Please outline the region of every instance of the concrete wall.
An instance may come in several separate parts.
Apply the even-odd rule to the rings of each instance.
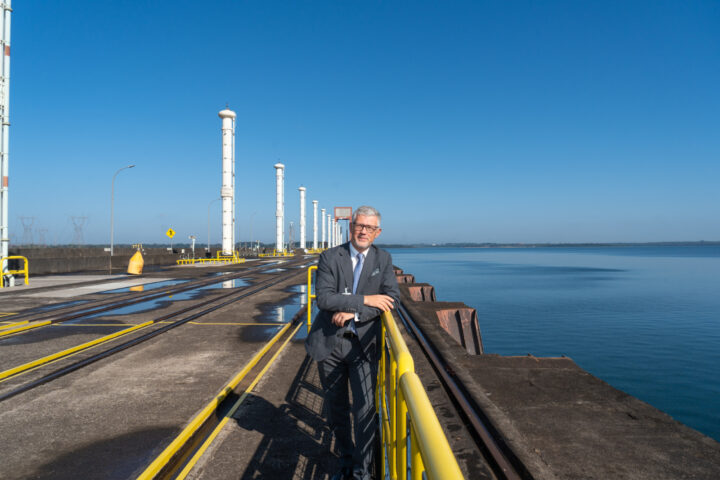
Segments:
[[[110,256],[102,247],[16,247],[10,249],[10,255],[16,255],[28,257],[30,275],[66,273],[95,271],[108,273]],[[177,260],[181,258],[186,258],[192,253],[189,248],[185,248],[185,255],[181,254],[182,249],[175,248],[175,253],[170,252],[165,248],[145,248],[143,255],[145,266],[162,266],[175,265]],[[135,253],[135,249],[127,247],[115,247],[112,262],[114,272],[126,270],[131,256]],[[206,255],[205,248],[195,248],[196,258],[200,258]],[[241,256],[250,257],[252,252],[241,249]],[[20,262],[10,263],[10,269],[16,269],[20,267]],[[217,249],[213,247],[210,254],[215,257]]]

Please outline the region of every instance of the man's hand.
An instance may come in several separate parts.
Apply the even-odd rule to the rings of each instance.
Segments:
[[[342,327],[351,319],[355,317],[354,313],[344,312],[334,312],[332,319],[332,323],[338,327]]]
[[[394,306],[393,300],[391,296],[380,294],[374,295],[364,295],[364,304],[371,307],[377,308],[384,312],[390,311]]]

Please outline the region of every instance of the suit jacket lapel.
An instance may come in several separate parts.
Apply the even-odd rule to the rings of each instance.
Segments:
[[[350,245],[346,243],[339,251],[341,257],[340,262],[342,274],[345,280],[347,285],[349,285],[348,289],[351,291],[353,283],[353,274],[352,261],[349,246]]]

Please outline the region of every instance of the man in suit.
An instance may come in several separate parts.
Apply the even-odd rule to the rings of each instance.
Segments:
[[[319,313],[315,318],[305,344],[309,355],[318,362],[318,369],[327,407],[329,425],[335,436],[336,445],[341,457],[342,469],[331,478],[337,480],[347,479],[366,480],[371,478],[371,466],[377,426],[374,401],[379,354],[382,348],[380,314],[385,311],[390,311],[399,300],[400,294],[390,254],[372,245],[380,233],[380,213],[372,207],[361,206],[353,214],[350,226],[350,242],[325,251],[320,255],[315,285]],[[351,435],[350,414],[351,410],[348,392],[348,383],[352,394],[352,411],[355,442]]]

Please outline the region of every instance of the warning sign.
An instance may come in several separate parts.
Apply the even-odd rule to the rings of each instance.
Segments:
[[[167,236],[172,239],[174,237],[175,233],[175,231],[171,228],[169,228],[166,233]]]

